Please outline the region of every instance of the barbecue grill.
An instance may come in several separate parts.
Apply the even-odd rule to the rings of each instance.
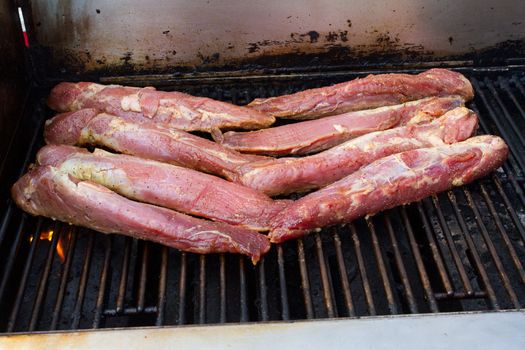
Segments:
[[[470,322],[493,327],[500,346],[524,344],[525,339],[508,330],[525,325],[522,312],[516,311],[525,305],[525,68],[525,8],[519,1],[468,3],[481,9],[475,20],[466,20],[467,13],[450,16],[448,23],[438,23],[451,13],[438,6],[457,6],[451,2],[419,1],[421,18],[405,24],[408,29],[395,33],[388,30],[417,10],[397,1],[391,9],[380,9],[367,28],[384,28],[364,32],[364,24],[340,14],[314,31],[305,30],[319,8],[293,8],[299,1],[282,4],[270,2],[267,12],[276,16],[280,7],[291,16],[269,17],[268,24],[281,25],[252,38],[263,24],[255,20],[249,35],[241,35],[247,27],[234,17],[229,25],[212,16],[216,10],[222,16],[230,8],[237,17],[249,9],[233,0],[220,5],[197,1],[205,13],[195,12],[196,4],[161,1],[158,10],[136,1],[118,17],[120,1],[83,5],[76,1],[5,1],[0,4],[0,13],[5,33],[1,34],[0,131],[0,332],[12,336],[0,338],[0,344],[18,341],[17,333],[32,334],[26,341],[59,331],[127,328],[153,338],[171,336],[185,344],[206,345],[204,337],[201,343],[184,342],[190,325],[233,324],[241,332],[267,332],[274,340],[291,321],[307,320],[294,335],[311,338],[318,333],[324,337],[372,334],[365,322],[377,322],[377,327],[395,328],[409,321],[407,317],[386,318],[382,316],[428,314],[430,327],[462,327]],[[416,73],[432,66],[445,66],[462,72],[475,87],[475,100],[468,106],[480,115],[480,132],[501,135],[511,148],[508,161],[493,174],[471,184],[335,228],[274,246],[256,267],[245,257],[224,254],[196,255],[121,236],[102,234],[21,212],[9,197],[10,186],[25,172],[43,143],[43,122],[54,114],[44,104],[51,87],[61,80],[87,80],[140,86],[153,85],[162,90],[176,90],[243,105],[255,98],[279,95],[354,79],[370,73],[401,72]],[[221,333],[227,341],[238,342],[234,331],[200,326],[201,334],[213,338]],[[161,12],[185,15],[190,19],[174,18],[172,26],[165,30]],[[367,13],[366,1],[348,5],[347,13]],[[434,32],[417,35],[425,18]],[[287,42],[279,39],[279,32],[295,28]],[[225,28],[237,28],[241,33],[226,40]],[[218,27],[216,34],[203,24],[201,15]],[[144,24],[154,13],[160,16],[159,23]],[[141,31],[142,41],[134,41],[130,30]],[[178,30],[189,22],[186,42]],[[387,10],[401,17],[384,22]],[[473,332],[469,341],[481,340],[485,334]],[[108,338],[108,331],[85,334]],[[424,327],[414,326],[413,332],[426,335]],[[378,40],[363,44],[371,34]],[[345,1],[332,5],[341,10]],[[102,34],[100,21],[108,25]],[[483,23],[485,36],[478,32]]]

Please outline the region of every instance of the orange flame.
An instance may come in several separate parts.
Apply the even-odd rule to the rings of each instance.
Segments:
[[[52,229],[47,230],[49,231],[45,231],[41,232],[40,236],[40,240],[45,240],[52,241],[53,236],[54,232]]]
[[[59,257],[62,263],[66,262],[65,261],[65,255],[64,253],[65,249],[65,245],[63,237],[63,235],[62,234],[58,241],[56,249],[57,254]]]

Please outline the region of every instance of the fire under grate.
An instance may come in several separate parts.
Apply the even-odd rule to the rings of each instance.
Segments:
[[[9,198],[9,187],[25,170],[42,144],[43,121],[52,115],[43,103],[49,89],[33,89],[7,161],[1,169],[0,236],[0,332],[23,332],[79,329],[308,319],[485,310],[520,309],[525,303],[525,197],[523,192],[525,159],[525,73],[519,69],[481,70],[463,69],[476,89],[476,98],[470,105],[480,116],[480,132],[501,135],[511,147],[510,159],[494,174],[472,184],[336,228],[329,228],[299,240],[272,247],[270,253],[255,267],[245,257],[223,254],[203,256],[181,252],[155,244],[115,235],[105,235],[48,219],[32,217],[20,211]],[[338,82],[354,78],[356,73],[333,72],[326,74],[304,74],[274,78],[240,78],[209,80],[155,81],[162,89],[175,89],[241,104],[254,98],[275,95]]]

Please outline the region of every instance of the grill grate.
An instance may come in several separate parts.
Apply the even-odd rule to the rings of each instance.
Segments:
[[[42,123],[50,114],[44,107],[42,98],[48,91],[32,90],[16,143],[11,146],[9,168],[0,169],[3,178],[0,230],[0,331],[5,332],[24,332],[72,329],[150,326],[301,319],[457,311],[515,309],[525,304],[525,200],[523,189],[525,162],[525,101],[525,74],[518,70],[510,71],[504,69],[491,71],[464,70],[476,89],[476,97],[471,106],[480,116],[480,132],[502,135],[511,147],[511,154],[505,165],[492,175],[475,183],[336,228],[329,228],[300,240],[274,247],[256,268],[244,257],[220,254],[205,256],[183,253],[154,244],[119,236],[108,236],[47,219],[31,217],[17,209],[8,197],[8,188],[25,170],[42,143]],[[256,96],[275,95],[355,78],[354,72],[324,75],[306,74],[269,81],[264,79],[219,82],[185,81],[163,88],[172,88],[244,104]]]

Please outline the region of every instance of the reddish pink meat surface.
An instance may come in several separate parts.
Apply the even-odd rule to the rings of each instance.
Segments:
[[[388,129],[406,124],[413,120],[413,122],[435,118],[442,115],[447,111],[463,105],[464,101],[461,96],[441,97],[443,98],[433,97],[393,106],[382,107],[368,110],[356,111],[319,119],[306,121],[250,132],[237,132],[231,131],[221,135],[214,133],[215,140],[227,147],[243,152],[258,154],[274,155],[278,156],[291,154],[296,155],[303,155],[324,150],[361,135],[376,131]]]
[[[372,163],[335,183],[295,201],[277,216],[270,234],[271,241],[277,243],[302,236],[313,230],[331,225],[349,222],[360,217],[373,214],[389,208],[419,200],[433,194],[468,183],[489,173],[501,166],[508,154],[508,147],[502,139],[495,136],[483,135],[450,145],[407,151],[388,156]]]
[[[123,153],[182,166],[221,176],[230,179],[236,178],[238,166],[257,160],[261,160],[261,156],[249,155],[244,155],[220,145],[212,141],[184,132],[150,123],[139,124],[125,119],[104,113],[98,115],[95,109],[89,109],[60,114],[47,121],[44,134],[46,142],[50,144],[89,145],[102,146]]]
[[[148,240],[185,251],[199,253],[217,253],[221,252],[238,253],[249,256],[255,264],[270,248],[267,237],[249,229],[216,222],[207,221],[182,214],[172,210],[133,201],[119,195],[103,186],[87,181],[80,181],[51,166],[42,166],[32,170],[16,182],[12,189],[12,196],[19,207],[34,215],[40,215],[82,226],[104,233],[117,233],[141,239]]]
[[[331,86],[307,90],[288,95],[254,100],[248,106],[254,109],[272,116],[296,119],[313,119],[323,116],[339,114],[351,111],[373,108],[397,104],[432,96],[458,95],[467,100],[472,99],[474,94],[472,85],[462,74],[444,69],[431,69],[416,75],[404,74],[386,74],[370,75],[361,79],[357,79]]]
[[[275,201],[258,191],[225,180],[220,178],[193,170],[132,156],[111,153],[97,149],[92,153],[84,149],[65,145],[47,145],[38,152],[37,160],[40,165],[50,165],[81,180],[89,180],[104,186],[128,198],[173,209],[185,213],[231,224],[244,226],[259,231],[269,230],[270,220],[287,205],[288,201]]]
[[[241,174],[236,181],[270,195],[285,194],[319,188],[334,182],[352,173],[363,166],[376,160],[392,154],[415,149],[444,145],[465,140],[475,132],[477,125],[477,117],[475,113],[464,107],[458,107],[429,123],[410,125],[372,133],[359,137],[317,154],[305,157],[295,158],[285,158],[265,160],[247,164],[241,168]]]
[[[58,112],[76,111],[85,108],[92,108],[136,122],[152,122],[165,127],[175,128],[188,131],[210,131],[216,128],[226,128],[255,129],[267,127],[275,121],[274,117],[262,113],[249,108],[218,101],[208,98],[192,96],[181,92],[170,92],[158,91],[152,87],[142,88],[113,85],[104,85],[87,82],[74,83],[64,82],[54,87],[51,92],[48,101],[49,107]]]

